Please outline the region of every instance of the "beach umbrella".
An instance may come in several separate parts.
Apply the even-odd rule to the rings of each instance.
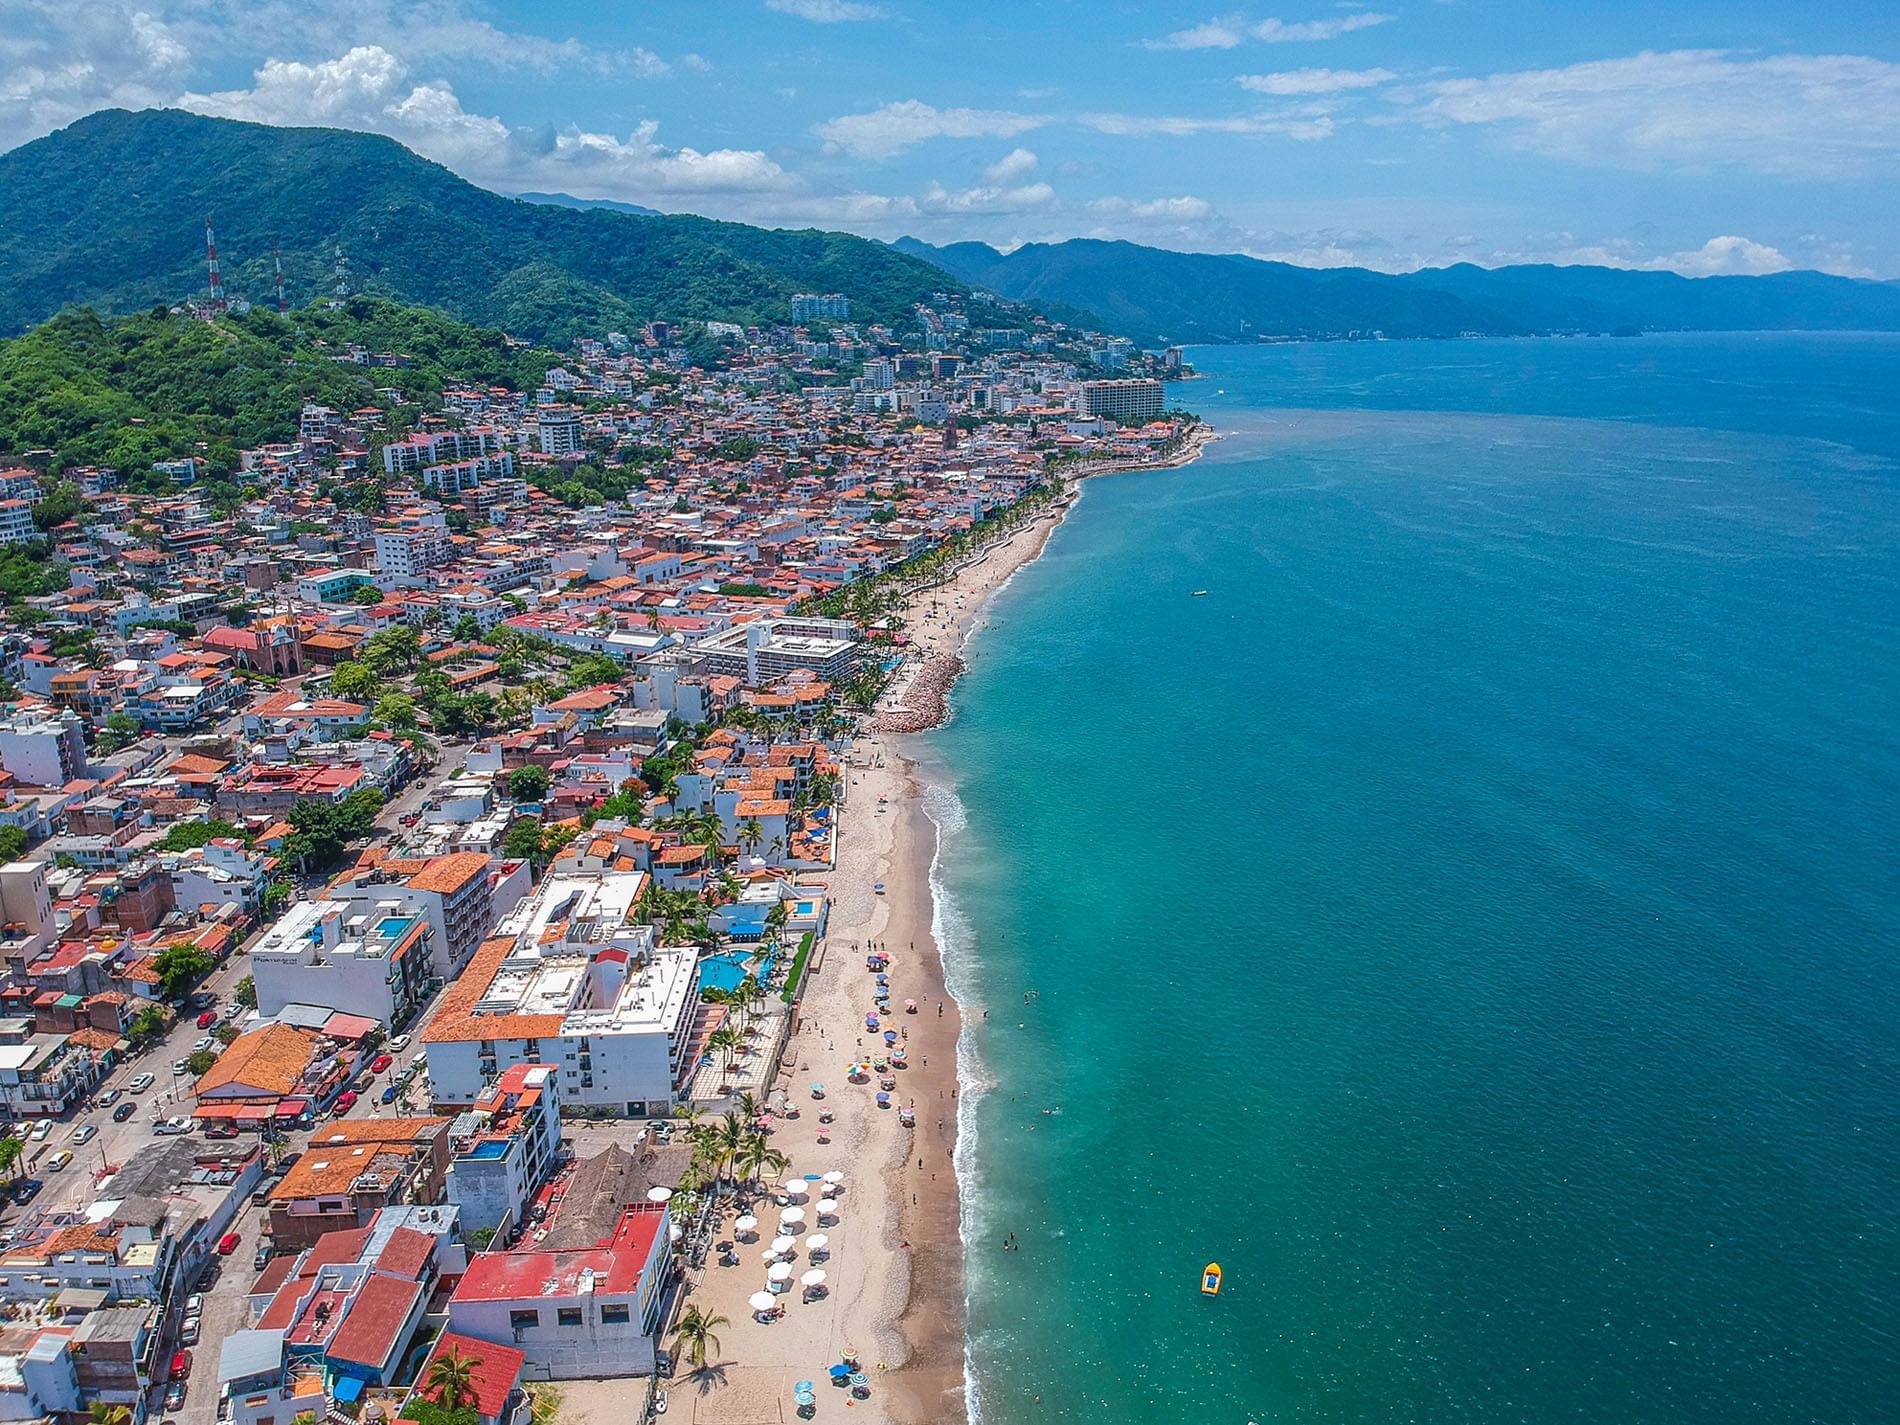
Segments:
[[[772,1282],[783,1282],[789,1280],[793,1271],[792,1264],[780,1261],[773,1264],[768,1270],[768,1279]]]
[[[824,1270],[815,1268],[805,1272],[800,1279],[802,1285],[809,1288],[819,1286],[825,1282],[827,1275]]]
[[[865,1024],[867,1029],[874,1031],[879,1027],[879,1020],[877,1014],[873,1013],[867,1013],[865,1017]]]
[[[846,1175],[840,1170],[831,1170],[823,1174],[823,1182],[829,1186],[835,1187],[843,1183]]]
[[[809,1192],[809,1184],[801,1177],[786,1180],[781,1186],[781,1192],[788,1196],[802,1196]]]
[[[890,1093],[881,1091],[876,1094],[876,1101],[879,1107],[884,1108],[888,1108],[890,1101]]]
[[[887,1045],[896,1045],[898,1038],[897,1031],[884,1031],[884,1038]]]
[[[907,1013],[916,1013],[918,1008],[917,1000],[907,998],[905,1001],[905,1008]]]
[[[850,1366],[842,1363],[831,1365],[828,1370],[828,1375],[833,1382],[844,1382],[848,1381],[852,1373]]]
[[[812,1233],[805,1240],[805,1248],[808,1254],[828,1251],[828,1236],[823,1233]]]
[[[739,1217],[734,1224],[735,1231],[742,1234],[752,1232],[758,1228],[758,1219],[750,1213]]]
[[[677,1222],[669,1224],[669,1242],[676,1243],[682,1239],[684,1235],[684,1230]]]
[[[805,1219],[805,1210],[795,1206],[784,1209],[780,1215],[781,1224],[801,1224]]]
[[[790,1235],[780,1235],[773,1240],[770,1250],[774,1256],[782,1256],[796,1247],[797,1239]]]
[[[663,1186],[654,1186],[649,1189],[646,1195],[648,1201],[656,1203],[667,1203],[673,1195],[673,1190]]]
[[[816,1209],[820,1217],[833,1216],[837,1214],[837,1202],[830,1198],[820,1199]]]
[[[764,1291],[754,1293],[750,1296],[748,1303],[752,1311],[759,1314],[770,1312],[776,1308],[777,1302],[771,1293]]]

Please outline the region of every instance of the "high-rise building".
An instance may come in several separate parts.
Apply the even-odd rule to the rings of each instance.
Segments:
[[[849,299],[840,293],[825,294],[796,294],[792,300],[792,320],[796,325],[818,319],[833,319],[844,320],[849,318]]]
[[[1160,417],[1164,402],[1164,383],[1154,379],[1121,379],[1113,380],[1085,381],[1079,384],[1075,397],[1076,414],[1083,418],[1103,417],[1124,424],[1142,424]]]

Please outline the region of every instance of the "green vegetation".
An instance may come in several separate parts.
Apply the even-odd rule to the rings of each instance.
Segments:
[[[157,310],[111,319],[88,309],[67,310],[14,340],[0,342],[0,450],[53,449],[60,464],[105,464],[120,468],[132,489],[163,490],[172,482],[150,470],[154,461],[194,456],[205,458],[211,480],[201,484],[213,506],[228,512],[246,498],[242,487],[222,478],[235,472],[237,449],[295,437],[306,398],[345,411],[383,402],[377,387],[399,388],[410,402],[424,402],[446,381],[462,379],[522,387],[538,385],[555,356],[546,351],[511,349],[500,332],[469,327],[438,313],[360,298],[339,311],[313,310],[284,317],[266,309],[206,322]],[[399,349],[416,359],[408,369],[367,368],[332,360],[335,350],[354,341],[374,350]]]
[[[515,769],[509,776],[508,783],[510,796],[517,802],[536,802],[545,796],[550,784],[550,776],[546,769],[538,765],[527,765]]]
[[[16,861],[24,855],[30,844],[30,838],[24,830],[15,826],[0,826],[0,864]]]
[[[156,1005],[149,1005],[139,1011],[128,1027],[128,1037],[135,1047],[142,1047],[155,1041],[164,1033],[169,1023],[169,1017],[163,1007]]]
[[[247,839],[242,829],[229,821],[217,819],[175,823],[158,845],[162,851],[183,851],[202,846],[214,839],[227,838]]]
[[[187,1069],[193,1077],[202,1077],[216,1062],[217,1054],[210,1050],[197,1050],[186,1057]]]
[[[781,997],[786,1004],[793,1003],[807,963],[813,948],[815,938],[813,932],[805,932],[789,969]]]
[[[852,298],[854,319],[903,324],[932,291],[963,290],[958,279],[881,243],[836,233],[760,229],[686,216],[647,217],[519,202],[476,187],[381,136],[314,128],[273,128],[168,111],[102,111],[0,157],[0,208],[35,216],[0,230],[0,331],[17,331],[72,302],[123,312],[178,301],[204,289],[202,213],[214,214],[227,289],[259,299],[271,290],[271,239],[280,238],[287,289],[295,304],[329,293],[336,246],[344,249],[358,290],[439,308],[459,318],[556,344],[661,317],[755,323],[787,320],[794,292],[840,290]],[[404,342],[364,343],[403,350]]]
[[[179,944],[167,947],[154,958],[153,967],[159,977],[159,986],[162,997],[169,1000],[181,998],[185,994],[215,966],[210,953],[195,945]]]
[[[247,974],[238,984],[233,994],[233,1002],[241,1008],[254,1009],[257,1003],[256,990],[253,978]]]
[[[338,804],[303,800],[291,808],[286,818],[294,832],[285,840],[285,851],[306,871],[326,869],[340,860],[349,841],[368,835],[384,802],[383,793],[371,788],[352,793]]]

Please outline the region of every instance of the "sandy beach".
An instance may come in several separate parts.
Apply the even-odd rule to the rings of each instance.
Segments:
[[[946,582],[917,596],[905,620],[913,655],[846,759],[849,790],[841,814],[828,934],[803,992],[798,1019],[777,1080],[798,1116],[777,1120],[771,1141],[792,1160],[784,1177],[842,1171],[846,1176],[835,1221],[817,1223],[816,1194],[805,1199],[792,1283],[774,1320],[760,1321],[747,1302],[766,1285],[766,1252],[787,1197],[764,1197],[753,1206],[759,1232],[738,1239],[729,1217],[719,1238],[737,1241],[737,1266],[710,1259],[687,1301],[727,1318],[715,1364],[698,1380],[682,1374],[671,1383],[672,1410],[691,1420],[736,1425],[795,1420],[793,1387],[813,1381],[821,1418],[849,1406],[855,1420],[913,1425],[965,1419],[962,1249],[954,1155],[957,1113],[956,1047],[963,1016],[944,988],[929,881],[936,832],[922,807],[922,788],[902,748],[909,736],[942,721],[963,646],[983,619],[989,599],[1016,571],[1037,557],[1078,496],[1072,494],[972,560]],[[871,1056],[888,1027],[897,1028],[910,1063],[892,1074],[891,1108],[877,1107],[878,1079],[854,1085],[845,1078],[851,1060]],[[892,1016],[867,1033],[875,982],[865,956],[874,945],[888,954]],[[826,1368],[854,1347],[871,1389],[862,1401],[826,1383]],[[824,1291],[815,1297],[799,1289],[814,1229],[829,1238]],[[914,1104],[915,1128],[901,1127],[897,1108]]]

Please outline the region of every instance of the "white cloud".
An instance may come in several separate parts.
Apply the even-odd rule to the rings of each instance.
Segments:
[[[1699,248],[1665,255],[1638,258],[1621,246],[1603,245],[1573,249],[1563,255],[1562,261],[1635,270],[1670,271],[1691,277],[1722,275],[1764,275],[1790,270],[1795,264],[1777,249],[1739,236],[1726,235],[1710,239]]]
[[[1578,162],[1651,170],[1744,168],[1801,179],[1889,171],[1900,154],[1900,64],[1854,55],[1740,57],[1725,51],[1650,52],[1552,69],[1439,81],[1398,96],[1411,116],[1434,126],[1493,125],[1518,147]]]
[[[31,140],[101,107],[144,108],[164,101],[192,60],[188,41],[162,19],[126,3],[67,4],[60,0],[0,0],[0,149]]]
[[[887,158],[932,138],[1011,137],[1046,124],[1046,118],[1008,111],[967,108],[940,109],[915,99],[890,103],[872,111],[830,119],[815,125],[814,132],[828,143],[859,157]]]
[[[1055,201],[1055,191],[1049,184],[1042,182],[1009,188],[991,185],[953,192],[934,182],[927,186],[919,200],[920,210],[928,212],[1010,214],[1045,208]]]
[[[1212,211],[1212,205],[1199,197],[1182,196],[1149,200],[1133,200],[1121,197],[1110,197],[1093,200],[1089,205],[1091,210],[1105,214],[1123,215],[1142,220],[1161,220],[1187,222],[1206,218]]]
[[[1334,120],[1322,113],[1303,113],[1206,117],[1093,113],[1079,116],[1078,122],[1101,133],[1120,136],[1189,136],[1202,133],[1218,133],[1251,136],[1277,135],[1301,141],[1316,141],[1330,137],[1335,131]]]
[[[1255,38],[1267,43],[1307,42],[1329,40],[1344,34],[1390,22],[1396,17],[1389,14],[1369,12],[1360,12],[1333,19],[1289,22],[1271,18],[1251,27],[1249,33]]]
[[[1039,161],[1036,153],[1019,146],[985,169],[983,174],[991,184],[1005,184],[1015,182],[1036,170]]]
[[[645,121],[626,137],[569,128],[537,131],[512,129],[498,118],[468,112],[446,81],[411,83],[406,64],[379,46],[358,46],[336,59],[314,63],[272,60],[257,69],[251,89],[180,95],[178,105],[201,113],[282,125],[333,125],[382,133],[480,183],[505,190],[554,189],[587,196],[629,199],[777,193],[797,187],[797,180],[761,151],[670,148],[657,142],[658,124]]]
[[[1229,49],[1239,46],[1244,41],[1244,34],[1238,18],[1212,20],[1196,26],[1174,32],[1161,38],[1144,41],[1144,47],[1154,50],[1193,50],[1210,48]]]
[[[767,9],[818,23],[835,23],[876,19],[883,17],[884,11],[877,6],[852,0],[764,0]]]
[[[1353,71],[1322,68],[1308,68],[1267,74],[1239,76],[1236,81],[1241,87],[1252,92],[1281,96],[1334,93],[1378,86],[1397,77],[1392,71],[1381,68]]]

